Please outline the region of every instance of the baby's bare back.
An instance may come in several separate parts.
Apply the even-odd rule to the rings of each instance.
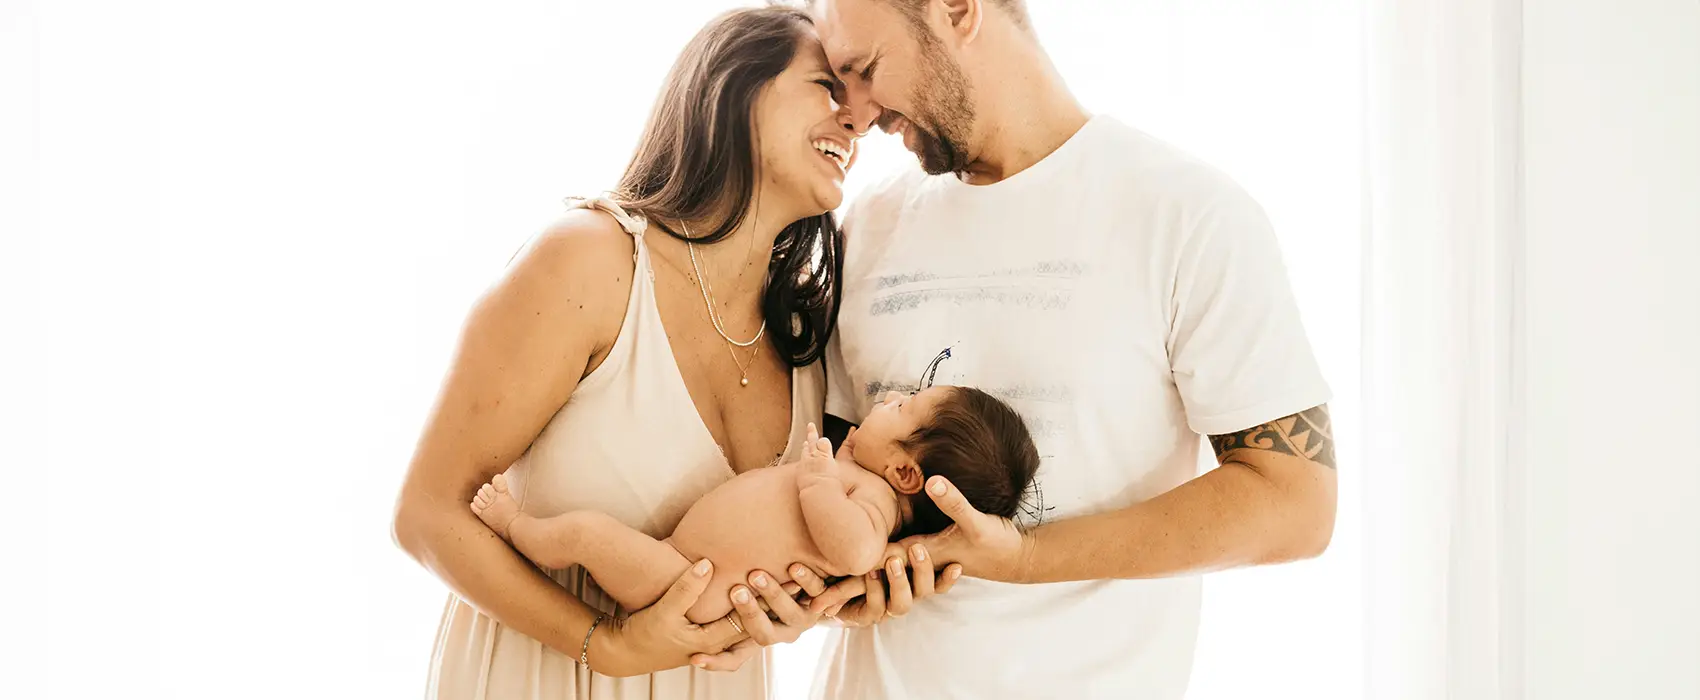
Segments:
[[[704,495],[690,508],[667,541],[691,562],[706,558],[714,564],[714,573],[708,588],[687,615],[694,621],[712,620],[730,612],[729,591],[733,585],[744,583],[750,571],[761,570],[775,577],[778,583],[790,582],[789,566],[799,562],[828,575],[844,575],[827,569],[824,558],[814,543],[802,515],[796,479],[798,471],[794,463],[749,471],[737,476]]]

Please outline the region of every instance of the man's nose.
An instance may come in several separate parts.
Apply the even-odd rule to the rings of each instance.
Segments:
[[[884,108],[873,100],[865,85],[847,85],[844,89],[844,100],[841,105],[840,124],[858,135],[865,135],[877,122]]]

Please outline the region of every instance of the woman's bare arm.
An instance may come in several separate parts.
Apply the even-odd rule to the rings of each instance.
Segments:
[[[576,658],[595,612],[534,568],[474,516],[467,505],[479,486],[508,468],[525,450],[569,397],[588,368],[617,336],[628,298],[633,271],[632,242],[609,218],[585,210],[571,213],[531,243],[471,311],[453,361],[415,451],[397,503],[393,528],[398,544],[467,601],[503,624]]]

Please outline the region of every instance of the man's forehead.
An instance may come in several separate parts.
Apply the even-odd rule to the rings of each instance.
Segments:
[[[864,8],[846,7],[868,2],[868,0],[852,0],[845,2],[838,0],[819,0],[815,5],[817,32],[832,69],[839,72],[852,72],[854,64],[867,53],[869,32],[866,27],[860,25],[866,24],[865,13],[856,11]]]

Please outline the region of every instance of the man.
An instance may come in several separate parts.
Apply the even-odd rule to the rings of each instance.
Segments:
[[[855,424],[886,391],[912,392],[935,382],[978,386],[1021,410],[1045,458],[1026,513],[1016,524],[975,512],[941,477],[926,486],[958,526],[921,542],[927,558],[896,564],[889,618],[834,633],[815,693],[823,698],[1180,698],[1184,694],[1197,632],[1201,572],[1314,557],[1326,548],[1333,526],[1337,487],[1325,385],[1304,335],[1272,230],[1260,208],[1229,179],[1185,154],[1108,117],[1090,115],[1069,92],[1035,37],[1021,0],[819,0],[815,5],[818,31],[860,132],[875,126],[899,135],[923,166],[869,189],[846,213],[845,299],[829,361],[828,413]],[[932,572],[955,561],[963,581],[933,598]],[[1221,466],[1198,476],[1199,435],[1209,436]]]

